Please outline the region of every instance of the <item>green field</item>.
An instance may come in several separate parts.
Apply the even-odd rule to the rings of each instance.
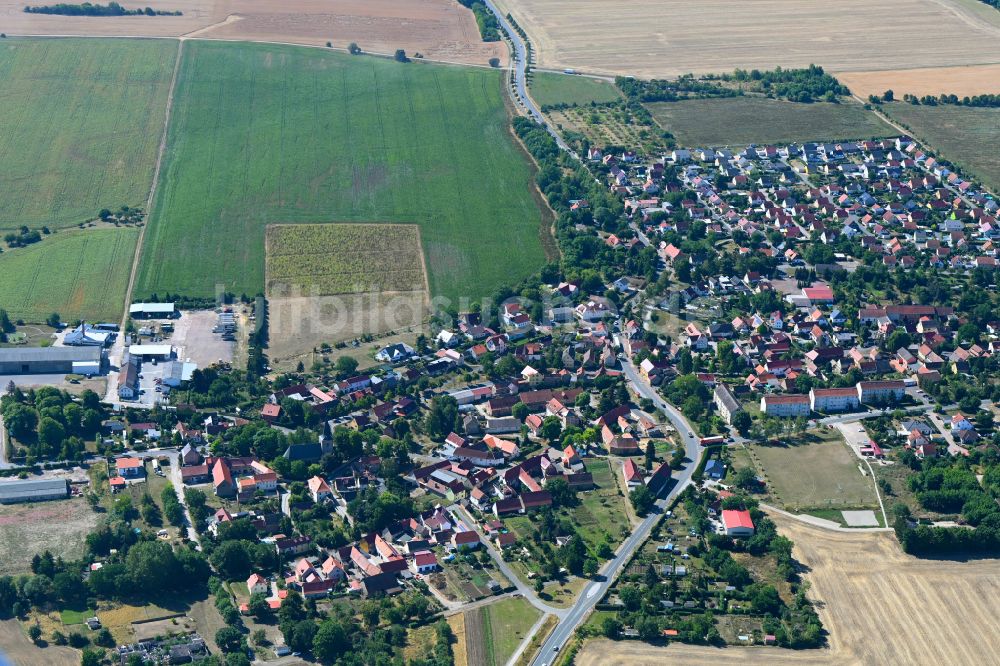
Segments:
[[[523,598],[509,598],[484,607],[479,610],[482,615],[484,641],[486,648],[486,663],[492,666],[501,666],[505,664],[540,616],[540,612]]]
[[[510,138],[498,71],[390,61],[295,47],[189,41],[185,44],[169,134],[169,149],[144,245],[137,295],[168,292],[211,297],[217,284],[234,293],[257,293],[264,288],[264,230],[272,223],[396,222],[420,224],[432,293],[452,298],[485,296],[499,285],[513,282],[535,271],[545,260],[540,237],[541,215],[528,187],[532,177],[527,162]]]
[[[735,97],[652,103],[646,105],[657,122],[676,137],[678,144],[689,147],[730,145],[744,146],[750,143],[782,143],[895,136],[899,133],[873,113],[855,102],[802,104],[759,97]]]
[[[144,207],[151,186],[157,150],[163,127],[166,98],[175,59],[176,42],[169,40],[6,39],[0,42],[0,197],[0,230],[28,227],[64,228],[94,218],[102,208],[117,209],[123,205]]]
[[[31,322],[43,322],[52,312],[58,312],[65,322],[87,317],[90,321],[117,321],[121,315],[138,232],[135,228],[109,228],[66,230],[43,237],[41,242],[22,248],[7,250],[0,254],[0,307],[7,309],[11,316]]]
[[[897,102],[881,106],[891,119],[909,128],[916,139],[924,142],[942,157],[958,165],[980,180],[995,193],[1000,192],[1000,153],[996,150],[1000,142],[1000,108],[974,108],[950,105],[926,106]]]
[[[539,106],[562,104],[568,104],[585,105],[593,102],[604,103],[620,99],[621,95],[615,86],[609,81],[575,75],[570,75],[547,72],[533,72],[530,87],[531,96]]]
[[[750,450],[754,465],[765,477],[771,495],[778,504],[792,511],[816,508],[876,508],[878,504],[872,479],[862,475],[858,467],[860,460],[847,446],[837,431],[821,430],[807,433],[785,445],[752,446]]]

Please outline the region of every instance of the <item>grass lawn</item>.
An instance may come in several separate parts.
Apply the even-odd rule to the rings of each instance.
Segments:
[[[651,103],[646,105],[658,123],[675,136],[680,145],[689,147],[730,145],[741,146],[751,143],[781,143],[845,139],[864,139],[898,135],[897,131],[874,114],[855,102],[803,104],[757,97],[735,97],[730,98],[685,100],[678,102]]]
[[[168,140],[169,145],[146,238],[137,288],[138,296],[168,292],[211,297],[218,285],[238,294],[264,290],[264,227],[276,223],[391,222],[420,224],[432,294],[452,298],[485,296],[499,285],[513,283],[537,269],[545,260],[541,237],[542,215],[529,189],[533,181],[530,165],[511,138],[499,71],[392,61],[288,46],[191,41],[185,43]]]
[[[595,489],[579,493],[580,505],[572,509],[573,520],[579,534],[592,550],[603,540],[605,533],[611,537],[607,540],[614,547],[622,540],[622,531],[629,528],[628,514],[625,504],[626,500],[615,481],[609,461],[605,459],[589,459],[585,461],[586,470],[593,474]]]
[[[249,590],[245,581],[234,581],[229,583],[230,591],[241,600],[248,600],[250,596]]]
[[[613,83],[602,79],[548,72],[536,72],[531,73],[530,92],[531,96],[539,106],[544,106],[560,104],[585,105],[595,102],[604,103],[618,100],[622,96]]]
[[[60,611],[60,616],[61,622],[65,625],[70,625],[81,624],[89,618],[94,616],[96,610],[92,609],[76,610],[64,609]]]
[[[42,241],[26,247],[6,250],[0,255],[0,300],[12,318],[20,318],[30,322],[43,322],[52,312],[58,312],[64,322],[79,319],[117,321],[123,310],[129,272],[138,234],[135,228],[93,228],[84,230],[67,230],[43,237]],[[4,181],[0,177],[0,190]]]
[[[479,610],[483,617],[484,641],[486,648],[487,665],[499,666],[505,664],[540,616],[540,612],[523,598],[508,598],[484,607]]]
[[[102,208],[117,209],[123,205],[144,207],[150,189],[177,45],[174,40],[84,39],[6,39],[0,47],[0,78],[4,83],[3,95],[7,102],[0,107],[0,209],[0,230],[12,230],[20,226],[62,228],[95,218]]]
[[[940,155],[967,170],[995,193],[1000,192],[1000,158],[995,147],[1000,144],[1000,108],[973,108],[949,105],[927,106],[897,102],[881,106],[890,118],[911,130],[914,136]]]
[[[837,431],[824,429],[807,433],[780,446],[751,446],[750,451],[754,464],[764,475],[773,499],[785,508],[794,511],[809,508],[827,508],[836,509],[860,507],[874,508],[878,506],[872,479],[862,475],[858,468],[859,460],[848,448]]]
[[[572,577],[561,581],[551,581],[546,584],[541,598],[548,604],[558,608],[567,608],[573,605],[581,592],[587,586],[590,581],[589,579],[577,577]]]

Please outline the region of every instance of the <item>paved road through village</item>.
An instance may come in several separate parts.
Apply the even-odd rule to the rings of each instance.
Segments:
[[[614,558],[604,565],[595,581],[589,584],[568,612],[561,618],[533,661],[534,666],[543,666],[552,662],[598,601],[604,596],[625,563],[629,561],[634,553],[647,539],[665,507],[689,485],[700,454],[698,438],[682,414],[662,398],[639,374],[630,361],[622,359],[623,374],[637,394],[652,401],[668,418],[684,444],[689,462],[674,477],[676,484],[665,497],[658,501],[657,510],[645,518],[619,548]]]

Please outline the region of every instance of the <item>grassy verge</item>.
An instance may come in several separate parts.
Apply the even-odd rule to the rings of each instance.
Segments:
[[[530,87],[531,96],[539,106],[545,106],[561,104],[582,105],[611,102],[621,98],[621,95],[613,83],[602,79],[548,72],[533,72]]]

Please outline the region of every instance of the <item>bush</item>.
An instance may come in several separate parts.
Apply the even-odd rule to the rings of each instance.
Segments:
[[[405,50],[401,49],[397,49],[394,55],[394,59],[398,62],[404,63],[409,62],[409,58],[406,55]]]
[[[362,53],[362,51],[356,42],[351,42],[348,46],[348,52],[352,55],[358,55]]]

